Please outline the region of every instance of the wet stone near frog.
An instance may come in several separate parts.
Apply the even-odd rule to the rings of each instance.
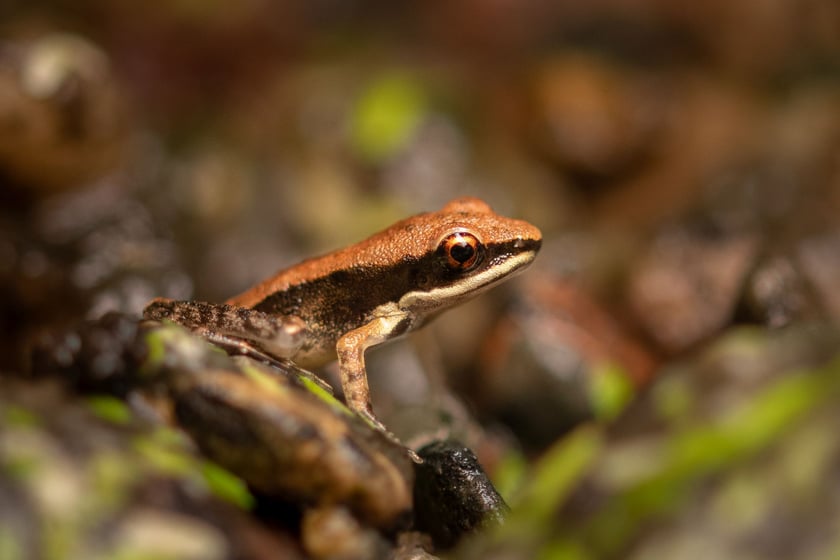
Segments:
[[[301,539],[304,550],[314,559],[346,559],[361,560],[391,557],[389,553],[389,544],[380,534],[362,525],[344,507],[326,506],[328,507],[313,508],[305,512],[301,524]]]
[[[146,414],[158,412],[160,419],[172,420],[191,437],[205,456],[236,475],[266,499],[277,499],[298,505],[345,506],[364,523],[380,528],[397,529],[409,516],[413,476],[410,462],[403,449],[350,413],[343,405],[289,364],[284,370],[264,367],[249,358],[231,358],[214,349],[212,345],[174,325],[162,326],[148,321],[130,334],[121,316],[113,316],[83,325],[79,330],[54,339],[74,341],[71,353],[61,345],[40,347],[34,351],[39,374],[58,376],[80,391],[112,392],[134,403],[154,403],[140,409]],[[102,379],[103,372],[93,367],[104,356],[124,356],[126,360],[109,360],[115,367]],[[115,329],[114,337],[105,336],[108,329]]]
[[[410,461],[401,448],[347,413],[324,392],[316,396],[301,389],[285,378],[260,371],[252,363],[247,376],[232,370],[208,370],[195,375],[183,375],[173,379],[170,387],[177,423],[190,434],[204,454],[244,479],[253,488],[262,493],[305,503],[344,504],[365,521],[379,527],[390,528],[398,524],[411,507]]]
[[[179,328],[172,326],[153,331],[148,338],[151,345],[163,343],[166,354],[185,352],[196,363],[195,344],[206,352],[215,365],[206,369],[177,367],[166,371],[167,386],[177,424],[189,434],[206,456],[237,475],[262,494],[306,504],[343,504],[364,521],[378,527],[393,528],[411,507],[411,463],[402,449],[349,413],[345,407],[306,377],[297,377],[293,366],[280,374],[273,368],[265,368],[246,358],[230,360],[199,339],[188,335]],[[229,363],[223,369],[216,365],[220,359]]]
[[[34,343],[30,357],[30,374],[34,377],[60,376],[64,383],[81,392],[105,393],[124,398],[141,385],[142,380],[137,374],[136,370],[147,350],[139,337],[138,324],[135,318],[120,313],[109,313],[98,320],[86,322],[73,329],[63,332],[45,332]]]
[[[414,491],[415,509],[415,520],[417,528],[430,534],[438,547],[447,548],[456,544],[461,537],[499,523],[503,522],[509,508],[492,484],[471,450],[454,441],[442,441],[427,445],[418,451],[424,462],[415,467],[417,478]]]

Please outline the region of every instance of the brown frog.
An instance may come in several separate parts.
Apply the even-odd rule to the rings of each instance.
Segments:
[[[541,245],[541,231],[529,223],[497,215],[485,202],[474,198],[459,198],[450,202],[439,211],[411,216],[356,244],[294,265],[222,304],[187,301],[155,300],[143,311],[146,319],[171,320],[203,335],[210,340],[252,355],[289,359],[306,368],[315,368],[338,358],[341,384],[348,406],[381,431],[388,433],[372,412],[364,359],[366,349],[394,339],[422,326],[439,313],[477,295],[531,264]]]

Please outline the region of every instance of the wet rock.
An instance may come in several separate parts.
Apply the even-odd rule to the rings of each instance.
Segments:
[[[797,321],[819,316],[812,294],[802,273],[793,260],[785,256],[776,256],[762,260],[748,279],[741,313],[747,317],[773,328],[783,327]]]
[[[840,318],[840,296],[836,287],[840,284],[840,232],[831,232],[826,234],[810,237],[803,240],[797,249],[797,260],[800,265],[803,275],[807,278],[818,297],[826,313],[835,320]]]
[[[622,71],[619,66],[594,56],[567,56],[553,61],[543,68],[535,84],[535,136],[543,152],[566,169],[583,178],[605,178],[615,176],[637,165],[655,149],[667,119],[667,96],[664,88],[642,78],[638,73],[634,75]]]
[[[667,74],[659,76],[670,88],[665,126],[653,157],[632,174],[623,175],[612,188],[602,191],[595,203],[594,218],[612,231],[643,231],[660,227],[663,222],[694,208],[698,199],[708,187],[707,178],[721,169],[728,169],[755,140],[755,130],[760,127],[760,116],[751,98],[738,88],[701,74],[676,76]]]
[[[159,555],[163,557],[170,556],[188,560],[221,560],[230,556],[229,546],[222,532],[199,520],[186,515],[138,508],[119,522],[116,538],[128,549],[144,550],[151,556]]]
[[[415,521],[418,529],[429,533],[437,546],[445,548],[453,545],[463,536],[504,521],[508,507],[491,483],[472,451],[455,441],[442,441],[425,446],[417,452],[424,462],[415,466],[416,476],[414,491]]]
[[[628,302],[634,316],[649,337],[668,353],[676,353],[687,349],[717,332],[731,320],[746,277],[752,266],[757,249],[757,238],[747,233],[730,233],[684,227],[662,232],[637,263],[628,284]]]
[[[11,334],[0,341],[0,363],[19,370],[22,360],[19,352],[43,331],[76,325],[82,318],[98,318],[111,311],[138,312],[154,295],[186,298],[192,286],[176,258],[177,252],[171,242],[164,239],[147,206],[128,193],[128,184],[113,182],[53,196],[25,210],[0,205],[0,328],[4,328]]]
[[[404,532],[399,535],[397,541],[397,546],[393,553],[392,560],[437,560],[438,557],[427,552],[433,548],[433,544],[428,535],[418,532]]]
[[[283,377],[264,376],[259,383],[233,370],[207,370],[195,375],[180,375],[173,380],[171,388],[175,414],[179,425],[187,431],[207,456],[238,475],[261,492],[304,503],[325,504],[346,504],[354,513],[375,526],[389,528],[399,525],[411,508],[410,479],[410,462],[404,450],[370,428],[325,394],[317,396],[286,382]]]
[[[371,428],[293,364],[281,364],[285,369],[264,367],[248,358],[232,359],[200,339],[175,326],[156,328],[154,322],[146,322],[141,329],[124,316],[112,315],[54,340],[46,339],[32,361],[39,376],[57,375],[81,391],[108,392],[134,402],[143,412],[174,423],[188,434],[206,456],[243,479],[254,490],[298,504],[345,505],[364,522],[390,530],[406,522],[411,506],[412,468],[405,449]]]
[[[31,374],[36,377],[57,376],[64,382],[83,392],[104,392],[125,398],[140,383],[136,371],[146,351],[138,339],[138,324],[136,318],[124,314],[110,313],[96,321],[88,321],[76,328],[60,332],[49,331],[38,338],[31,352]]]
[[[481,352],[476,377],[470,389],[472,400],[482,417],[498,419],[514,432],[519,445],[530,451],[539,452],[576,425],[598,416],[593,389],[602,368],[614,366],[621,370],[622,382],[629,388],[641,386],[650,379],[656,362],[650,352],[629,334],[614,316],[575,282],[550,275],[537,275],[523,279],[526,286],[513,312],[497,325]]]
[[[387,557],[389,550],[389,545],[377,532],[365,527],[347,510],[341,507],[326,507],[308,510],[304,514],[301,528],[303,547],[312,558],[327,560],[373,560]]]
[[[54,33],[28,40],[6,41],[0,44],[0,139],[0,174],[33,191],[56,191],[80,186],[115,167],[124,153],[127,142],[127,133],[125,109],[105,54],[92,44],[77,35]]]

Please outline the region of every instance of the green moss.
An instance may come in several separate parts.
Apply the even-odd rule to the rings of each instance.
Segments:
[[[343,404],[335,398],[335,397],[314,381],[304,376],[299,376],[298,379],[307,390],[331,407],[335,411],[345,415],[352,415],[353,413]]]
[[[41,419],[33,412],[21,406],[11,404],[3,407],[2,421],[5,426],[9,428],[24,428],[37,427],[42,424]]]
[[[592,371],[589,397],[592,408],[597,418],[606,421],[614,420],[624,409],[634,396],[633,386],[627,373],[616,365],[609,364],[600,367]]]
[[[146,359],[143,365],[143,372],[160,367],[163,363],[166,355],[166,327],[162,328],[155,328],[148,331],[145,337],[146,349],[147,350]]]
[[[375,162],[381,162],[403,149],[414,133],[422,119],[427,107],[427,99],[419,81],[403,73],[390,73],[380,77],[371,83],[358,99],[352,116],[351,137],[353,147],[364,159]]]
[[[109,553],[108,560],[179,560],[179,556],[175,553],[151,552],[144,548],[140,548],[123,546]]]
[[[7,560],[22,560],[24,557],[24,553],[23,548],[18,538],[11,528],[0,525],[0,559]]]
[[[687,380],[676,372],[668,372],[668,377],[660,380],[652,390],[653,404],[659,416],[675,425],[688,420],[694,407],[695,397]]]
[[[536,557],[539,560],[588,560],[592,558],[580,544],[573,541],[565,540],[557,540],[549,543],[543,546]]]
[[[168,434],[174,430],[163,428],[150,434],[142,435],[136,438],[133,443],[134,448],[150,467],[160,472],[177,478],[188,477],[197,471],[196,462],[183,445],[183,439]]]
[[[527,479],[529,472],[527,459],[518,450],[511,450],[502,457],[493,474],[493,479],[494,485],[502,497],[509,503],[517,490],[521,488]]]
[[[238,477],[214,463],[207,461],[203,461],[200,467],[201,473],[208,487],[214,495],[222,499],[246,510],[250,509],[254,506],[255,500],[253,496],[249,491],[246,484]]]
[[[80,540],[85,536],[81,534],[81,529],[78,516],[74,519],[69,519],[65,518],[48,520],[44,525],[41,537],[41,545],[43,549],[43,556],[44,560],[61,560],[69,558],[77,557],[80,546]]]
[[[88,409],[99,418],[116,425],[126,425],[130,423],[133,417],[131,410],[125,402],[115,397],[104,395],[99,395],[86,398]]]
[[[247,377],[256,383],[262,389],[268,393],[275,394],[281,394],[286,390],[274,376],[267,373],[258,367],[249,365],[245,359],[238,362],[240,371]]]
[[[124,504],[134,483],[138,481],[142,475],[134,458],[128,453],[112,451],[104,451],[97,454],[87,467],[87,473],[93,493],[92,497],[85,502],[90,506],[95,500],[97,509],[111,511],[118,508]]]
[[[0,458],[0,468],[3,474],[13,479],[21,481],[28,479],[38,473],[42,461],[39,457],[22,454],[17,454]]]

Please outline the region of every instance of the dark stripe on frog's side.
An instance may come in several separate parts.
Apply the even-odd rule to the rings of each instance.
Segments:
[[[271,314],[299,316],[306,323],[308,328],[333,339],[368,322],[373,311],[382,304],[398,301],[408,291],[430,289],[457,281],[498,265],[511,256],[530,250],[535,252],[541,243],[531,240],[486,245],[482,263],[478,268],[466,274],[455,273],[445,267],[439,254],[431,253],[419,259],[406,258],[397,265],[388,267],[364,266],[335,271],[318,279],[291,286],[285,291],[273,293],[255,305],[253,309]]]
[[[430,265],[422,259],[412,263],[407,261],[398,267],[359,267],[337,271],[317,279],[294,285],[283,291],[273,293],[254,306],[255,310],[274,315],[290,315],[300,317],[310,330],[327,339],[332,346],[339,336],[368,322],[374,309],[388,301],[397,301],[409,285],[414,286],[423,281],[424,268]]]

